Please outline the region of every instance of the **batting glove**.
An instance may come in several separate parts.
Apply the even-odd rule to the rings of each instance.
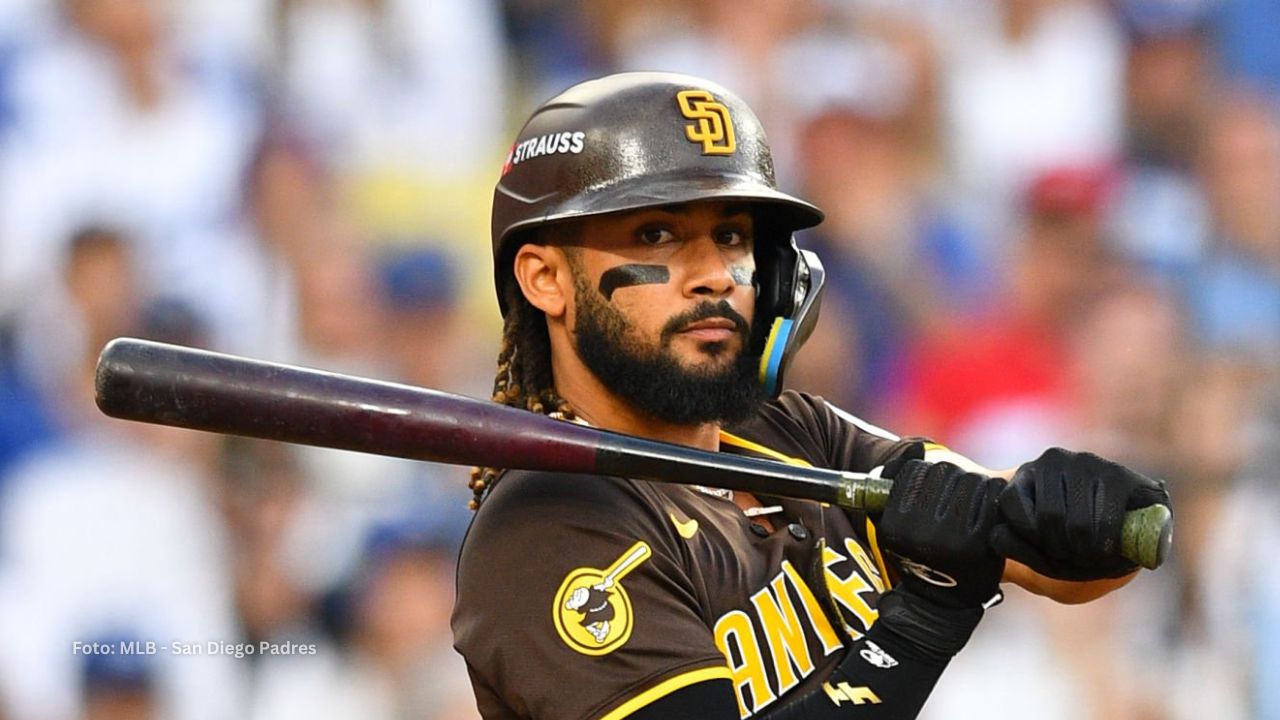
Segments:
[[[1004,559],[994,552],[988,540],[999,518],[996,504],[1004,481],[963,470],[951,463],[931,463],[911,459],[895,471],[894,484],[878,528],[883,545],[898,557],[903,574],[901,586],[910,593],[949,608],[980,608],[996,596]]]
[[[1120,577],[1137,570],[1137,566],[1120,555],[1121,531],[1126,512],[1155,504],[1170,505],[1170,498],[1164,484],[1090,453],[1078,453],[1052,447],[1035,460],[1020,467],[998,498],[1002,522],[992,532],[991,543],[995,551],[1049,577],[1078,581]]]

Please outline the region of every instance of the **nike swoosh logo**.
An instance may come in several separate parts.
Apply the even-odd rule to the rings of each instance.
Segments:
[[[669,517],[674,525],[679,535],[685,539],[692,539],[698,530],[698,521],[695,519],[690,519],[684,522],[677,519],[674,513],[669,513]]]

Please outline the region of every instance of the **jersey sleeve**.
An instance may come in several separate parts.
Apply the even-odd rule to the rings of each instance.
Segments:
[[[481,711],[487,717],[565,718],[621,717],[685,686],[730,675],[710,633],[695,584],[690,580],[688,551],[677,541],[657,506],[638,484],[623,479],[552,474],[508,473],[478,512],[461,551],[453,626],[456,647],[466,659]]]

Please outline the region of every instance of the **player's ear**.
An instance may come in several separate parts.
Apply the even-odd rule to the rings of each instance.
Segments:
[[[526,298],[532,306],[541,310],[550,318],[559,318],[564,315],[572,297],[573,287],[572,273],[563,249],[550,245],[526,243],[517,250],[513,266],[514,276]]]

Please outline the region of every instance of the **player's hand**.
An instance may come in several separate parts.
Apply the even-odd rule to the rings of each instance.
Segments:
[[[1002,523],[992,532],[991,545],[996,552],[1027,565],[1040,574],[1063,580],[1091,580],[1120,577],[1138,569],[1136,565],[1120,555],[1121,530],[1126,512],[1158,503],[1169,506],[1170,498],[1163,484],[1091,453],[1078,453],[1052,447],[1034,461],[1022,465],[1000,495],[999,506]]]
[[[997,500],[1004,484],[1002,480],[964,471],[952,463],[930,463],[911,459],[894,470],[894,484],[878,527],[883,545],[898,557],[904,574],[899,587],[905,591],[950,609],[980,608],[996,595],[1005,560],[991,548],[990,537],[999,519]]]

